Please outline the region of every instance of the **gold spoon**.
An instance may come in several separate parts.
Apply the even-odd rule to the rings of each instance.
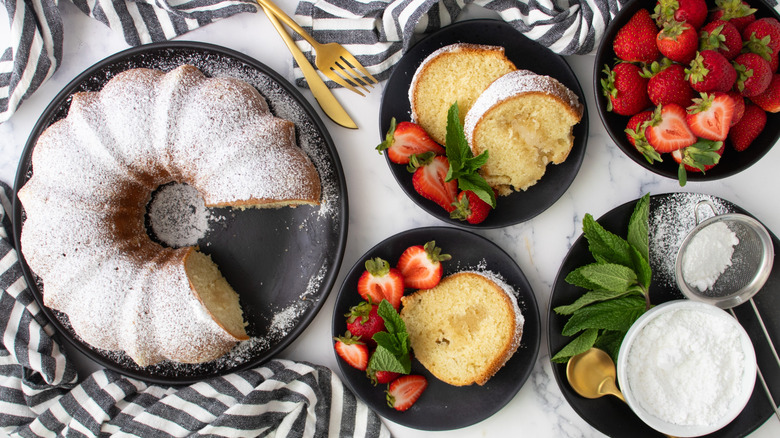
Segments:
[[[570,358],[567,364],[566,373],[569,383],[578,394],[586,398],[593,399],[608,395],[614,395],[624,402],[626,401],[622,393],[616,386],[616,367],[611,357],[603,350],[594,347]],[[669,438],[676,438],[670,435],[664,435]]]
[[[616,368],[614,363],[610,356],[603,350],[596,348],[592,348],[584,352],[570,358],[567,365],[566,372],[567,379],[572,387],[579,395],[591,399],[599,398],[605,395],[614,395],[625,403],[625,398],[616,385]]]

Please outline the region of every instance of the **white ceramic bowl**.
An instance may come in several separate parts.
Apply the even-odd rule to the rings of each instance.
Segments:
[[[656,306],[644,314],[633,324],[624,339],[619,352],[617,374],[620,387],[629,406],[640,419],[654,429],[662,433],[679,437],[691,437],[709,434],[725,426],[738,416],[749,400],[755,384],[757,366],[753,345],[744,328],[725,311],[709,304],[687,300],[675,300]],[[697,410],[684,420],[661,417],[661,410],[668,409],[668,404],[654,410],[652,402],[646,401],[653,395],[649,391],[669,391],[669,400],[685,399],[685,395],[672,395],[682,387],[673,385],[673,379],[662,381],[651,389],[639,387],[640,375],[647,381],[655,381],[645,373],[674,369],[676,379],[682,372],[692,376],[684,381],[706,382],[706,372],[696,373],[699,356],[686,355],[688,348],[695,348],[698,336],[714,336],[720,330],[691,330],[689,322],[686,337],[678,336],[676,340],[685,339],[686,343],[678,350],[668,350],[672,345],[666,345],[667,351],[661,350],[659,354],[645,357],[646,361],[639,361],[639,351],[633,351],[635,356],[632,360],[632,348],[658,333],[662,323],[664,329],[687,314],[705,319],[704,323],[722,324],[731,334],[735,332],[738,339],[733,347],[734,357],[742,356],[735,367],[744,371],[729,382],[737,381],[735,388],[731,388],[730,403],[726,403],[727,408],[706,406],[715,412],[702,416],[703,410]],[[686,403],[672,414],[677,415],[689,407],[698,405],[699,400]],[[716,384],[699,389],[717,392]],[[714,403],[712,398],[702,397],[701,404]],[[710,338],[709,343],[714,341],[721,346],[727,342],[717,342],[718,338]],[[676,360],[685,357],[682,363]]]

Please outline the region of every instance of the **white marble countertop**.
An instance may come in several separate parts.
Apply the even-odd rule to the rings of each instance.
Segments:
[[[544,327],[551,288],[560,264],[573,242],[581,233],[581,219],[587,212],[599,217],[613,208],[649,192],[653,194],[680,191],[705,193],[725,198],[752,213],[776,234],[780,231],[780,206],[777,189],[780,184],[780,148],[775,147],[759,162],[746,171],[725,179],[704,183],[690,182],[682,190],[676,181],[652,174],[629,159],[616,147],[606,133],[595,110],[592,80],[594,56],[572,56],[567,58],[583,87],[590,112],[590,135],[584,162],[571,187],[552,207],[530,221],[502,229],[479,231],[481,235],[495,242],[511,255],[525,273],[537,297]],[[384,160],[374,149],[380,138],[378,123],[379,106],[384,84],[380,83],[366,98],[344,90],[334,92],[361,128],[352,131],[334,124],[323,114],[308,90],[301,90],[321,115],[337,147],[346,177],[350,210],[348,239],[342,266],[333,291],[317,317],[298,339],[281,353],[281,357],[318,363],[338,371],[330,334],[331,316],[337,290],[348,270],[367,250],[386,237],[410,228],[444,224],[416,206],[395,182]],[[128,47],[120,35],[82,14],[70,2],[60,2],[66,35],[62,67],[18,111],[10,120],[0,126],[0,179],[13,185],[18,161],[31,130],[44,109],[57,93],[78,74],[96,62]],[[510,403],[493,416],[473,426],[445,433],[449,437],[502,436],[510,430],[522,430],[525,436],[548,437],[589,437],[601,435],[576,414],[563,397],[553,377],[543,328],[542,347],[531,377]],[[241,14],[194,31],[179,38],[221,45],[250,55],[292,81],[291,58],[279,37],[263,14]],[[780,421],[774,415],[750,437],[780,437]],[[384,420],[392,433],[399,437],[416,437],[442,434],[415,430]],[[91,371],[96,365],[76,352],[70,351],[83,372]],[[282,8],[292,13],[295,4],[294,0],[281,0]],[[485,12],[471,11],[472,16],[483,16]]]

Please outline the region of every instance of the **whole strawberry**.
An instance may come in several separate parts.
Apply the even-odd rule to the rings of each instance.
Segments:
[[[365,301],[359,304],[351,307],[349,313],[346,314],[347,320],[347,329],[353,336],[370,347],[376,346],[376,342],[372,339],[374,334],[385,330],[384,320],[377,312],[378,306]]]
[[[758,106],[747,101],[745,108],[745,113],[741,120],[730,129],[728,137],[734,149],[738,151],[743,151],[748,148],[764,129],[767,119],[766,112]]]
[[[735,87],[744,97],[751,97],[764,92],[769,85],[772,78],[772,71],[769,62],[757,54],[753,53],[743,53],[733,60],[733,64],[737,73],[737,79]]]
[[[716,50],[723,55],[726,59],[731,60],[740,54],[743,42],[740,33],[733,24],[727,21],[719,20],[708,22],[701,30],[699,40],[699,50]]]
[[[630,62],[651,62],[656,60],[660,55],[657,47],[655,41],[658,30],[649,12],[645,9],[641,9],[636,12],[624,26],[619,29],[613,42],[613,49],[616,56],[622,60]]]
[[[463,191],[458,195],[458,199],[455,203],[455,209],[450,214],[451,218],[466,221],[471,224],[477,224],[483,222],[487,217],[492,207],[472,192],[467,190],[468,191]]]
[[[741,120],[744,114],[745,106],[745,98],[738,91],[732,90],[727,93],[734,103],[734,108],[733,115],[730,126],[732,126]]]
[[[772,52],[772,54],[777,55],[780,50],[780,21],[772,17],[767,17],[765,18],[760,18],[746,26],[742,32],[742,39],[745,41],[749,41],[752,39],[763,40],[766,38],[765,42]]]
[[[780,74],[774,74],[767,89],[761,94],[751,97],[753,103],[765,111],[773,113],[776,113],[780,111]]]
[[[658,25],[662,26],[666,23],[673,21],[682,22],[686,22],[691,25],[694,29],[699,29],[703,25],[707,18],[708,10],[705,0],[658,0],[655,7],[653,17]]]
[[[602,71],[606,77],[601,79],[602,93],[608,100],[606,109],[620,115],[631,116],[651,106],[651,102],[648,96],[647,89],[648,79],[642,77],[642,70],[637,66],[633,64],[620,62],[612,70],[606,64]]]
[[[721,54],[714,50],[706,50],[698,53],[686,70],[687,77],[693,89],[700,92],[720,91],[725,92],[729,91],[733,86],[737,78],[737,74],[732,64]]]
[[[653,117],[653,111],[645,110],[631,117],[628,122],[625,131],[628,140],[645,158],[651,164],[656,161],[663,161],[660,154],[650,145],[645,136],[645,131],[647,124]]]
[[[696,30],[689,23],[675,21],[665,24],[663,28],[658,32],[656,39],[656,43],[659,50],[662,55],[676,62],[687,64],[692,60],[696,53],[699,45],[699,39]]]
[[[718,19],[731,22],[740,32],[749,24],[756,20],[755,14],[756,9],[750,7],[748,3],[740,0],[715,0],[716,8],[710,16],[710,20],[714,20]]]
[[[661,64],[654,62],[650,67],[649,71],[645,71],[645,75],[651,74],[647,86],[647,90],[650,101],[655,105],[665,105],[671,103],[675,103],[683,107],[689,106],[694,96],[694,91],[687,80],[685,70],[682,65],[673,63],[666,62]]]

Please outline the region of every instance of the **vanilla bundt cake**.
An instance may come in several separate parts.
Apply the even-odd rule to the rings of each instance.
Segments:
[[[536,74],[527,70],[516,70],[497,79],[480,95],[465,117],[464,131],[474,154],[478,155],[489,150],[489,158],[480,171],[486,181],[503,196],[515,191],[525,190],[534,184],[544,175],[548,163],[560,164],[567,158],[573,145],[572,129],[582,118],[584,109],[576,94],[552,77]]]
[[[157,187],[173,181],[193,186],[203,197],[207,206],[266,207],[320,203],[320,177],[305,152],[296,145],[293,123],[273,116],[264,98],[249,84],[233,78],[206,78],[196,67],[184,65],[168,73],[150,69],[133,69],[118,74],[99,92],[83,92],[74,94],[67,117],[51,125],[40,135],[32,155],[32,176],[17,193],[26,216],[21,235],[21,250],[31,270],[42,280],[44,305],[67,314],[72,329],[83,341],[99,349],[124,351],[142,367],[166,360],[188,363],[209,361],[225,354],[239,341],[248,338],[239,299],[210,257],[193,248],[166,248],[150,239],[145,226],[146,207]]]
[[[473,384],[483,385],[509,360],[520,344],[524,320],[514,295],[509,286],[494,276],[475,272],[461,272],[446,277],[434,288],[418,291],[402,298],[402,309],[400,315],[406,325],[414,357],[437,378],[452,385],[461,386]]]
[[[462,125],[466,114],[477,98],[496,78],[516,69],[515,65],[505,56],[503,47],[462,43],[456,43],[438,49],[424,59],[413,76],[409,91],[412,120],[421,126],[433,140],[441,144],[446,143],[446,130],[448,110],[457,101]]]

